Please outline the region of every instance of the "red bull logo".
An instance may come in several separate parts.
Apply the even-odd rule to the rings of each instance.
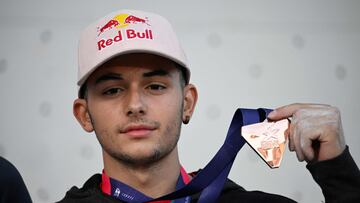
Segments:
[[[149,26],[147,17],[145,18],[141,18],[133,15],[125,14],[120,14],[118,15],[117,15],[112,19],[106,23],[106,24],[101,27],[98,27],[98,36],[99,36],[106,31],[115,28],[124,28],[128,26],[130,24],[145,24]]]
[[[114,36],[106,39],[102,39],[97,42],[97,46],[99,51],[116,43],[118,43],[124,40],[153,40],[153,35],[152,30],[147,27],[150,26],[147,18],[140,18],[136,16],[127,14],[119,14],[102,26],[97,28],[98,30],[98,38],[103,33],[109,30],[114,29],[119,29]],[[146,28],[141,30],[141,28],[133,29],[127,27],[132,24],[144,24],[148,26],[144,27]]]
[[[143,39],[152,40],[153,38],[152,30],[146,29],[143,31],[142,32],[134,30],[135,29],[126,29],[124,33],[125,37],[123,37],[123,33],[120,29],[118,32],[113,38],[106,39],[102,39],[98,41],[97,46],[98,44],[98,50],[100,51],[105,48],[114,44],[115,43],[123,41],[124,39],[128,40],[137,39]]]

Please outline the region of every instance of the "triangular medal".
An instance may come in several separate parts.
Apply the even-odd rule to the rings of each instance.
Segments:
[[[243,126],[240,132],[247,142],[257,153],[271,168],[279,168],[283,155],[285,149],[285,145],[287,141],[287,137],[285,135],[286,130],[289,126],[289,121],[286,119],[274,122],[270,122],[266,119],[264,122]]]

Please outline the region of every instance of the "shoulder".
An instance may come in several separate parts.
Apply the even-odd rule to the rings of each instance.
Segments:
[[[254,203],[261,202],[261,203],[265,202],[288,203],[292,203],[296,202],[292,200],[280,195],[267,193],[260,191],[247,191],[242,187],[230,180],[227,180],[220,196],[218,202],[235,202],[240,201],[244,203],[249,202]]]
[[[81,188],[74,186],[68,191],[63,199],[58,202],[61,203],[80,203],[84,202],[88,203],[97,202],[109,203],[114,202],[119,202],[111,197],[102,193],[100,189],[101,178],[101,174],[95,174],[87,180]]]
[[[31,202],[31,199],[27,189],[23,180],[20,174],[14,165],[12,164],[7,160],[2,157],[0,157],[0,200],[2,200],[5,202],[11,200],[11,202]]]
[[[18,171],[15,167],[14,165],[13,165],[8,161],[2,157],[0,157],[0,172],[1,170],[0,177],[0,182],[3,183],[12,183],[14,179],[16,180],[21,179],[21,177]]]
[[[275,203],[295,203],[295,201],[288,198],[280,195],[267,193],[260,191],[248,191],[236,183],[229,179],[227,179],[222,190],[218,200],[217,202],[220,203],[236,202],[249,203],[261,203],[265,202],[270,203],[274,202]],[[192,202],[197,202],[200,196],[200,193],[199,193],[192,196]],[[190,173],[190,176],[194,177],[200,170],[195,172]]]
[[[232,180],[228,179],[225,184],[219,198],[217,202],[220,203],[236,202],[249,203],[261,203],[265,202],[272,203],[272,202],[277,203],[295,203],[295,201],[280,195],[267,193],[260,191],[248,191],[234,182]],[[200,194],[199,194],[192,196],[192,202],[197,202],[199,198]]]
[[[272,194],[260,191],[247,191],[240,187],[240,185],[237,189],[234,185],[236,185],[235,183],[229,180],[226,184],[222,192],[218,202],[222,203],[223,202],[241,202],[245,203],[249,202],[254,203],[261,203],[265,202],[272,203],[270,202],[283,203],[295,203],[295,201],[283,196],[275,194]]]

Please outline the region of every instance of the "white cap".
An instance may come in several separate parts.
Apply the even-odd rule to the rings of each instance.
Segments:
[[[112,13],[104,17],[87,27],[82,33],[80,37],[78,55],[79,53],[78,80],[77,85],[82,86],[92,72],[98,67],[113,57],[130,53],[149,53],[161,56],[169,59],[175,62],[184,68],[185,72],[185,82],[189,83],[190,72],[185,54],[181,46],[171,25],[166,19],[159,15],[141,11],[131,10],[121,10]]]

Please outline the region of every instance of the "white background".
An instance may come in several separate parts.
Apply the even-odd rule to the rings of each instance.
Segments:
[[[136,0],[126,1],[100,1],[0,0],[0,155],[11,161],[20,171],[35,202],[53,202],[61,199],[69,188],[74,185],[81,186],[92,174],[100,172],[102,168],[101,150],[94,134],[88,134],[83,131],[72,115],[72,103],[77,95],[76,79],[77,73],[77,40],[82,29],[95,20],[113,11],[124,8],[137,9],[155,12],[168,18],[175,28],[190,61],[192,74],[191,80],[198,88],[200,97],[196,111],[189,125],[184,127],[179,145],[182,165],[189,171],[200,169],[211,159],[223,142],[234,111],[239,107],[255,108],[262,107],[272,108],[295,102],[307,102],[326,103],[336,106],[341,110],[346,139],[356,163],[360,164],[360,104],[360,1],[310,0],[298,1],[292,0],[204,1],[140,1]],[[284,195],[300,202],[321,202],[323,198],[321,192],[302,163],[297,162],[295,154],[287,151],[280,169],[270,170],[247,145],[239,153],[231,172],[230,177],[248,190],[260,190]]]

